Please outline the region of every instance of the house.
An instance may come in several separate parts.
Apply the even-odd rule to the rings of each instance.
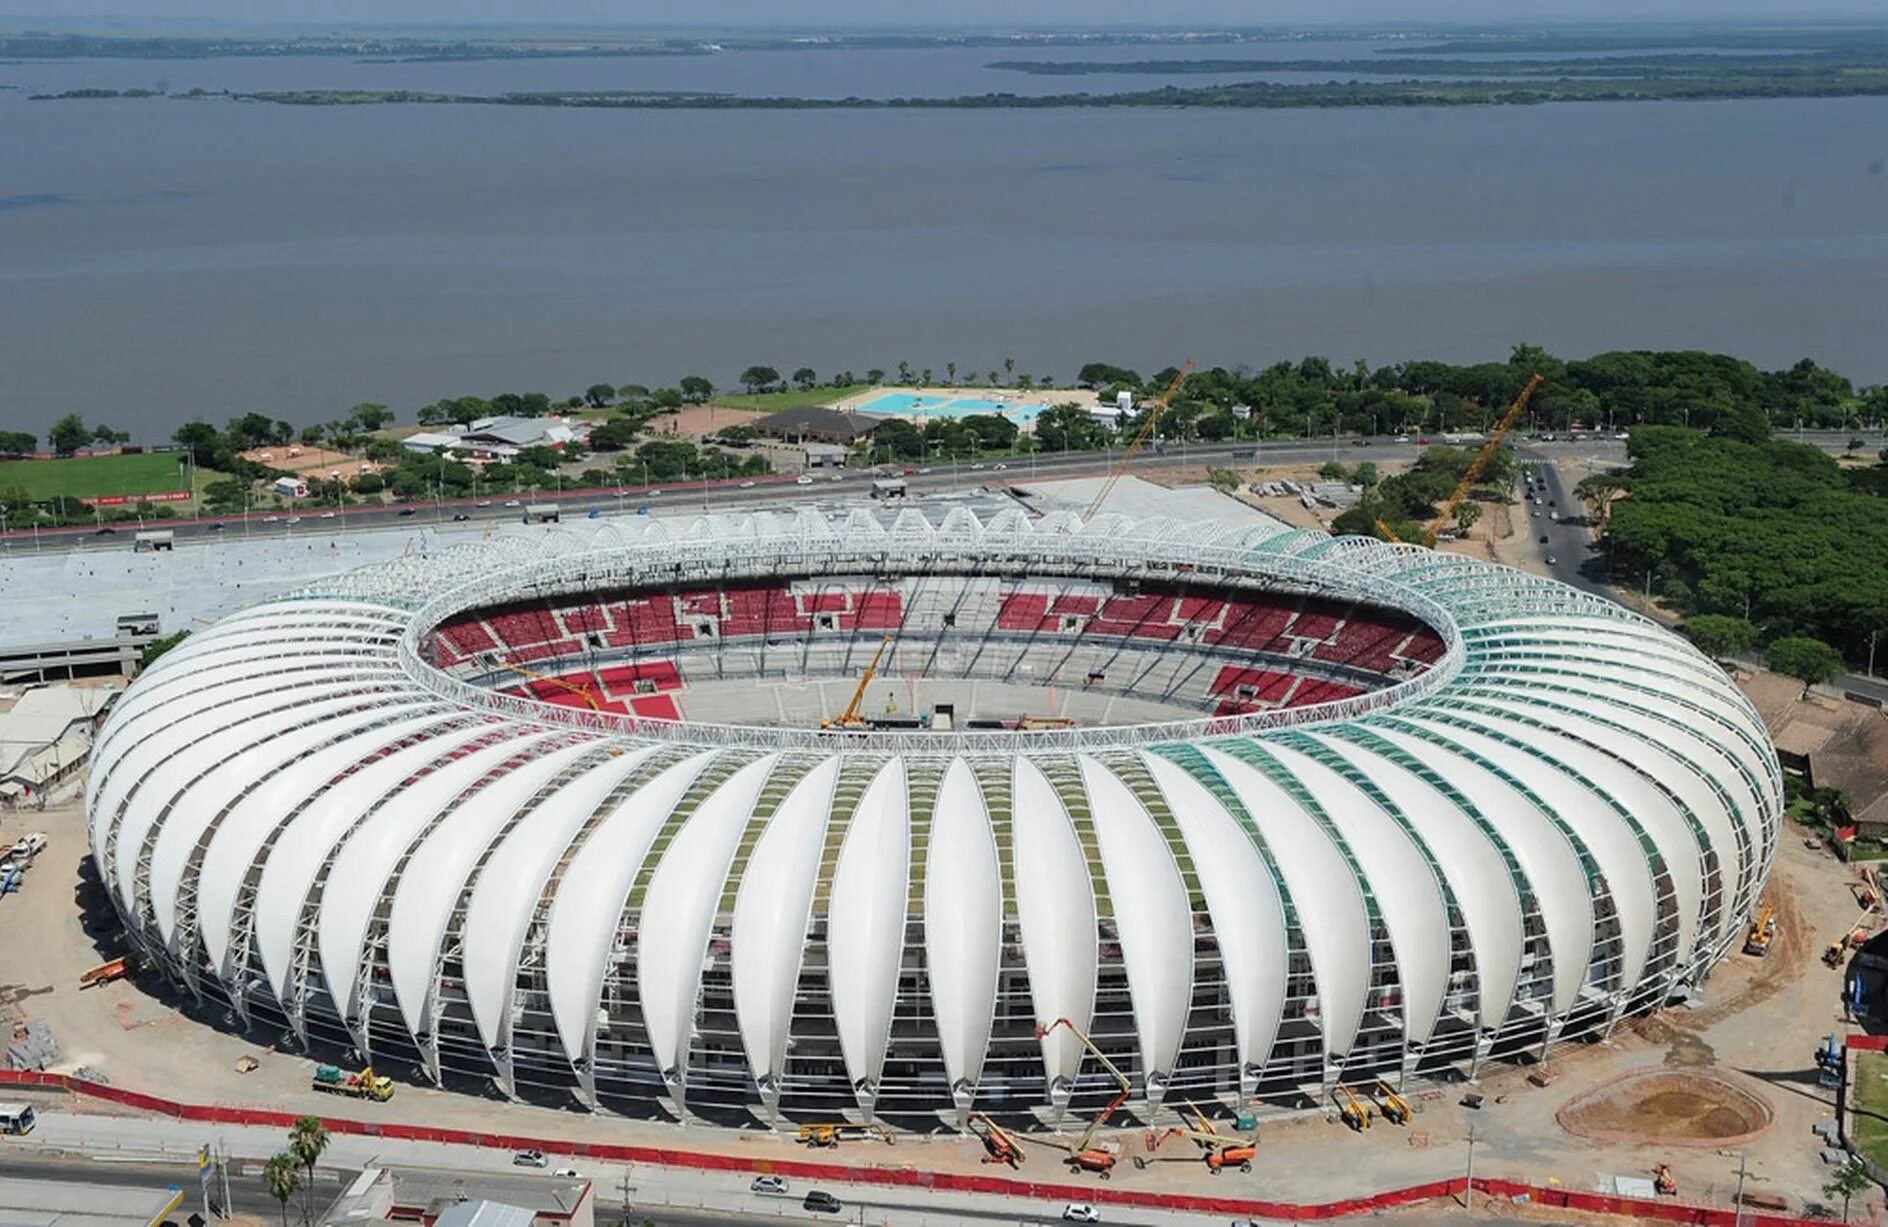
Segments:
[[[324,1218],[329,1227],[349,1227],[388,1222],[418,1223],[428,1227],[595,1227],[595,1200],[589,1179],[515,1172],[451,1171],[370,1165],[337,1198]]]
[[[51,788],[83,767],[88,757],[93,733],[116,692],[93,687],[50,685],[31,688],[0,712],[0,800],[27,800]]]
[[[273,486],[273,490],[278,496],[286,498],[303,498],[308,496],[309,489],[306,481],[298,477],[284,476],[276,479]]]
[[[868,439],[881,424],[883,419],[839,410],[829,407],[808,405],[785,410],[760,419],[752,424],[763,435],[803,444],[811,442],[834,444],[852,444]]]
[[[845,467],[851,454],[850,449],[840,444],[814,442],[805,444],[802,449],[804,468],[840,468]]]

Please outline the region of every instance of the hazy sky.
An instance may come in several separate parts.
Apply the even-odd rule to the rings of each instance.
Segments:
[[[1439,20],[1508,21],[1641,18],[1882,17],[1882,0],[1401,0],[0,0],[0,15],[74,17],[104,16],[245,18],[258,21],[369,22],[436,21],[477,22],[566,22],[744,27],[796,25],[963,25],[1238,24],[1370,22],[1403,25]]]

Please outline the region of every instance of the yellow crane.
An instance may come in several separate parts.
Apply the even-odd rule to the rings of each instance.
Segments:
[[[1500,420],[1468,467],[1424,536],[1423,545],[1433,547],[1443,524],[1449,522],[1501,445],[1506,436],[1520,417],[1533,393],[1544,380],[1537,372],[1530,379]]]
[[[1195,367],[1195,361],[1189,357],[1175,375],[1162,395],[1156,399],[1135,435],[1124,450],[1121,458],[1109,473],[1097,495],[1081,516],[1084,522],[1091,520],[1103,505],[1135,456],[1152,434],[1159,418],[1179,390],[1186,376]]]
[[[1334,1089],[1334,1098],[1338,1103],[1343,1121],[1354,1131],[1360,1132],[1369,1128],[1372,1117],[1371,1109],[1356,1097],[1348,1087],[1338,1084]]]
[[[1373,1091],[1383,1117],[1394,1124],[1408,1125],[1414,1112],[1408,1101],[1380,1078],[1375,1083]]]
[[[867,688],[877,673],[885,653],[894,637],[888,634],[883,639],[871,663],[862,676],[847,706],[840,716],[822,722],[822,729],[852,729],[862,727],[869,723],[858,713],[864,701]]]

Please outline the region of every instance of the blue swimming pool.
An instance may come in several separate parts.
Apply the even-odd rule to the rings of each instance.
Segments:
[[[857,411],[868,415],[955,418],[986,414],[998,414],[1020,423],[1032,421],[1045,407],[1037,404],[1011,404],[972,398],[933,396],[898,392],[883,394],[857,407]]]

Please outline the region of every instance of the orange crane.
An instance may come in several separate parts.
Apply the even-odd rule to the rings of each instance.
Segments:
[[[1046,1027],[1038,1026],[1034,1035],[1039,1041],[1060,1027],[1066,1027],[1103,1066],[1119,1085],[1118,1093],[1089,1124],[1078,1140],[1072,1143],[1052,1138],[1037,1138],[1030,1134],[1030,1139],[1066,1150],[1068,1154],[1067,1163],[1076,1170],[1096,1172],[1103,1180],[1109,1179],[1118,1158],[1113,1151],[1092,1145],[1094,1137],[1131,1094],[1131,1081],[1094,1043],[1088,1035],[1068,1018],[1058,1018]]]
[[[1544,380],[1537,372],[1530,379],[1500,420],[1468,467],[1425,534],[1422,544],[1433,549],[1442,525],[1451,520],[1511,429],[1519,419],[1533,393]]]
[[[986,1114],[978,1113],[971,1117],[973,1129],[983,1144],[986,1152],[981,1161],[985,1163],[1003,1163],[1014,1169],[1019,1168],[1027,1159],[1017,1137],[1001,1127]],[[980,1132],[974,1127],[980,1121],[984,1129]]]
[[[1097,495],[1082,515],[1083,522],[1091,521],[1105,502],[1135,456],[1151,435],[1159,418],[1179,390],[1186,376],[1195,367],[1195,361],[1189,357],[1175,375],[1164,392],[1153,404],[1137,432],[1124,450],[1121,458],[1109,473]]]
[[[863,727],[868,723],[859,713],[868,686],[875,676],[887,649],[893,641],[893,636],[888,634],[883,639],[872,661],[861,678],[847,706],[840,716],[822,722],[822,728],[827,729],[837,728],[848,729]]]
[[[592,711],[602,711],[602,706],[590,689],[564,679],[539,673],[505,661],[497,661],[500,667],[535,681],[545,682],[565,689],[581,698]]]

